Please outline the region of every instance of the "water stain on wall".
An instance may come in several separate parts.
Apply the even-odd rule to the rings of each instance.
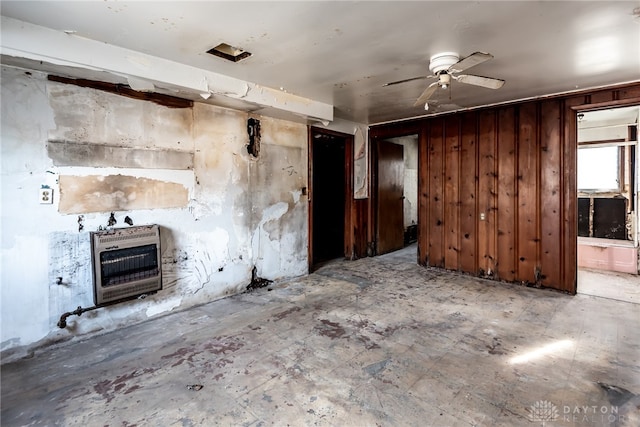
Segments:
[[[56,166],[80,166],[103,167],[138,168],[155,169],[188,170],[193,169],[193,153],[189,152],[167,149],[136,148],[61,141],[49,141],[47,145],[48,154]]]
[[[188,202],[188,189],[180,184],[145,178],[139,178],[125,175],[89,176],[75,176],[61,175],[59,179],[60,183],[60,197],[59,212],[66,214],[130,210],[139,209],[178,208],[186,207]]]
[[[151,147],[156,150],[164,149],[191,152],[193,151],[193,141],[191,133],[193,122],[192,108],[170,108],[141,100],[130,99],[119,95],[76,86],[49,81],[47,87],[49,102],[54,115],[55,128],[48,130],[48,140],[92,144],[99,144],[143,149]]]

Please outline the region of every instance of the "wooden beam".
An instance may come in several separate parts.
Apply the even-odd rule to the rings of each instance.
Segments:
[[[85,87],[103,91],[139,100],[149,101],[170,108],[189,108],[193,107],[193,101],[168,95],[146,92],[135,91],[128,86],[123,84],[118,84],[96,81],[85,79],[76,79],[52,75],[48,75],[48,80],[60,83],[75,85],[81,87]]]

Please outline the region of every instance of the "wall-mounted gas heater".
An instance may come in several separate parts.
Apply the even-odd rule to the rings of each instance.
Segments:
[[[90,233],[91,239],[94,293],[94,303],[99,306],[157,291],[162,289],[161,257],[160,244],[160,231],[158,225],[148,225],[114,229]]]

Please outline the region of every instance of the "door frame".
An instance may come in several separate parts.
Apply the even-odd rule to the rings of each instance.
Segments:
[[[577,275],[578,271],[578,258],[577,254],[578,250],[578,234],[577,230],[578,214],[578,207],[577,202],[578,198],[577,177],[578,126],[578,114],[592,111],[596,111],[628,107],[640,106],[640,98],[628,98],[616,100],[594,103],[583,104],[570,106],[573,114],[571,116],[572,123],[570,124],[569,129],[576,154],[575,166],[573,175],[574,187],[575,192],[574,197],[576,201],[574,215],[575,231],[576,275],[574,282],[574,287],[573,294],[577,293],[579,284]],[[636,181],[632,190],[635,198],[636,222],[636,228],[633,242],[633,246],[640,251],[638,240],[638,227],[640,227],[640,204],[638,199],[640,199],[640,184]],[[640,164],[640,134],[640,126],[636,138],[636,155],[635,159],[636,169]],[[638,275],[640,275],[640,259],[637,262]]]
[[[314,202],[313,191],[313,142],[315,134],[319,134],[328,135],[344,139],[345,149],[344,174],[345,181],[344,220],[344,241],[343,245],[345,258],[350,260],[355,259],[354,247],[355,243],[354,228],[354,222],[355,224],[353,199],[354,187],[353,183],[354,179],[353,173],[354,169],[354,135],[312,126],[308,126],[308,236],[308,272],[310,273],[314,270],[313,243],[313,226],[314,222],[313,213]]]

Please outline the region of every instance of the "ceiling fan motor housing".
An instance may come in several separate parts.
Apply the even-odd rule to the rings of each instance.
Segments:
[[[459,57],[458,53],[452,52],[443,52],[431,56],[430,61],[429,69],[433,74],[437,75],[442,72],[448,70],[451,66],[455,64],[459,61]]]

